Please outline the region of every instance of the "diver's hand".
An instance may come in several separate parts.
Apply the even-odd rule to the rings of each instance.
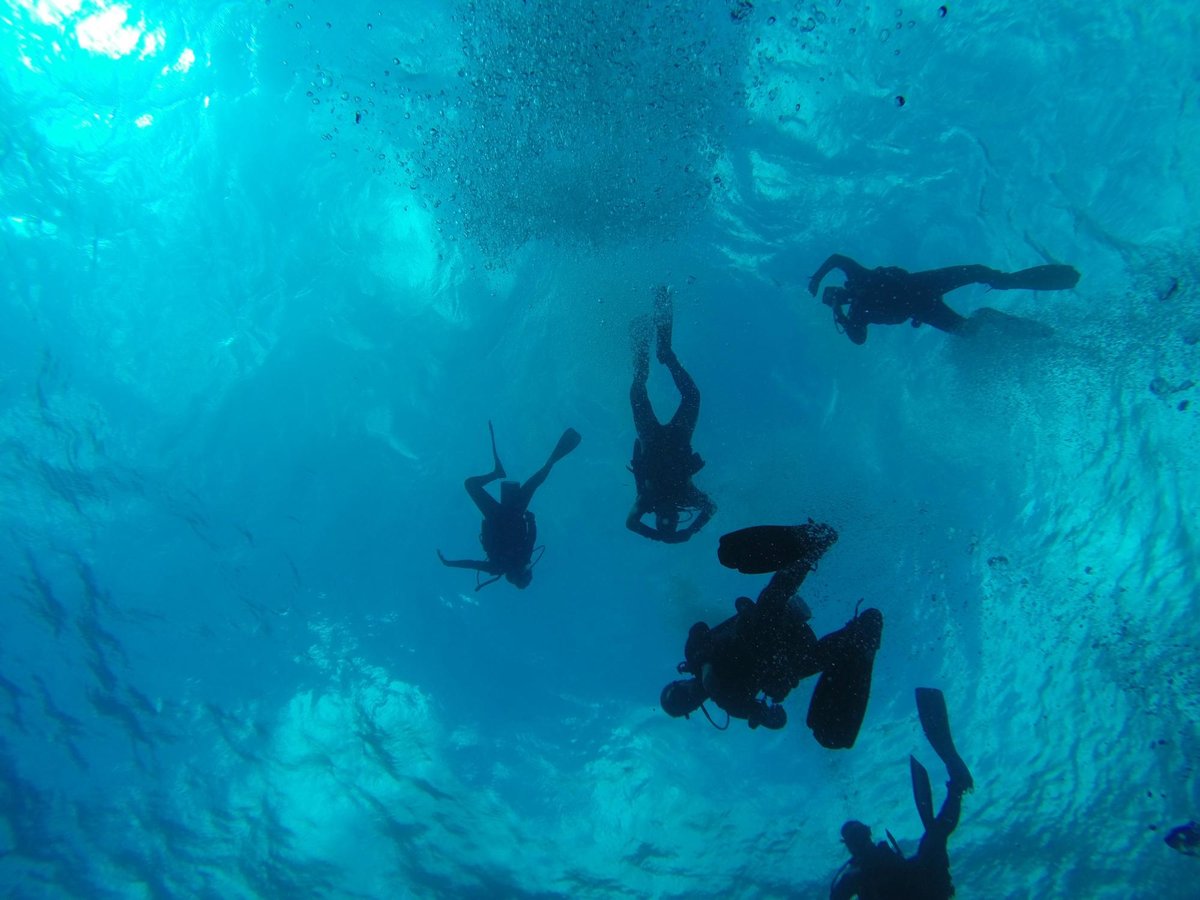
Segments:
[[[440,549],[437,549],[436,552],[439,559],[444,565],[447,564],[447,560]]]
[[[814,274],[810,279],[808,285],[809,293],[815,298],[818,292],[822,276],[819,274]]]

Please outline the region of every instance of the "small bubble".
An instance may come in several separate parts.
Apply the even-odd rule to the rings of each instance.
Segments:
[[[393,57],[392,62],[393,65],[399,65],[400,61],[398,57]]]
[[[895,98],[895,103],[897,107],[903,107],[906,103],[906,98],[902,95],[897,95]]]
[[[321,104],[320,103],[320,99],[316,97],[313,97],[311,101],[313,106]]]
[[[369,22],[366,25],[367,30],[373,30],[373,24]]]
[[[774,25],[776,22],[776,17],[772,16],[768,18],[767,23],[769,25]]]
[[[948,7],[943,5],[939,7],[938,12],[939,17],[945,17],[948,12]]]
[[[294,24],[294,28],[298,30],[302,28],[302,26],[301,22],[297,21]]]
[[[879,34],[879,38],[880,42],[886,42],[889,40],[891,32],[887,29],[882,29]]]

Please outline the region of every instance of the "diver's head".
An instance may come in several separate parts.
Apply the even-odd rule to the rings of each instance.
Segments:
[[[672,534],[676,532],[679,524],[680,516],[679,511],[674,508],[668,508],[655,511],[657,528],[660,532]]]
[[[703,687],[699,680],[693,678],[671,682],[665,686],[660,696],[660,703],[665,712],[674,717],[681,717],[686,716],[698,709],[705,699],[705,695]]]
[[[510,571],[505,574],[506,579],[512,584],[519,589],[523,589],[529,586],[532,580],[533,573],[531,566],[525,566],[518,570]]]
[[[500,501],[502,505],[507,506],[515,505],[518,501],[520,496],[520,482],[509,480],[503,480],[500,485]]]
[[[870,828],[860,821],[852,820],[845,822],[841,829],[841,834],[843,842],[853,856],[859,856],[870,851],[873,845]]]

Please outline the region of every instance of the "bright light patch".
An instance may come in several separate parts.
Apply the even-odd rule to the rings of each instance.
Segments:
[[[135,119],[135,125],[140,128],[145,128],[150,126],[153,122],[153,116],[150,114],[144,114]]]
[[[160,27],[154,31],[146,33],[142,42],[142,48],[138,58],[145,59],[156,54],[162,47],[165,43],[165,30]]]
[[[81,20],[75,27],[76,40],[82,48],[97,53],[106,55],[115,59],[129,54],[136,48],[143,35],[144,29],[144,20],[137,25],[127,25],[129,8],[120,4],[105,9]]]
[[[78,13],[82,5],[82,0],[18,0],[19,5],[29,11],[35,19],[45,24],[60,25],[68,18]]]
[[[191,48],[185,48],[177,61],[172,68],[176,71],[183,73],[188,71],[194,63],[195,59],[195,55]]]

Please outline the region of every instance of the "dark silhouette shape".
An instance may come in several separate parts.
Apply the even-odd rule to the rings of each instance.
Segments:
[[[925,831],[915,855],[906,859],[889,832],[889,842],[873,843],[870,828],[861,822],[850,820],[841,827],[842,838],[852,856],[835,878],[830,893],[832,900],[848,900],[856,896],[863,900],[946,900],[955,894],[946,843],[960,820],[962,795],[973,788],[973,779],[953,743],[944,697],[940,689],[916,688],[916,695],[919,717],[926,737],[947,768],[949,779],[946,798],[939,813],[934,817],[931,785],[927,771],[915,758],[910,756],[910,769],[915,803]]]
[[[873,660],[881,639],[882,613],[872,608],[861,613],[843,628],[818,640],[808,623],[812,613],[796,593],[808,573],[838,537],[831,527],[811,521],[801,526],[757,526],[722,536],[719,557],[723,565],[745,572],[762,572],[765,566],[783,562],[755,602],[744,596],[735,601],[737,614],[712,628],[700,621],[691,627],[685,647],[685,660],[676,669],[693,677],[669,683],[659,698],[664,710],[673,717],[688,716],[710,698],[731,716],[746,719],[750,727],[783,728],[788,716],[780,704],[803,678],[820,673],[805,720],[819,743],[828,748],[850,748],[857,738],[869,698]]]
[[[1172,828],[1164,839],[1168,846],[1185,855],[1200,857],[1200,823],[1190,821],[1183,825]]]
[[[945,332],[962,335],[971,334],[986,326],[1016,332],[1046,332],[1047,328],[984,306],[966,319],[945,304],[943,294],[970,284],[983,284],[998,290],[1066,290],[1074,287],[1080,276],[1074,268],[1064,265],[1043,265],[1007,274],[981,265],[965,265],[912,273],[897,267],[866,268],[848,257],[835,253],[825,261],[809,281],[809,291],[815,298],[823,278],[832,270],[838,269],[847,276],[843,286],[825,288],[821,301],[833,310],[835,322],[855,344],[865,344],[868,324],[899,324],[911,319],[914,328],[925,323]]]
[[[489,420],[494,466],[489,474],[468,477],[464,483],[466,490],[484,517],[481,527],[480,539],[487,560],[449,560],[438,550],[438,557],[445,566],[472,569],[494,576],[488,580],[476,585],[476,591],[503,577],[520,589],[527,587],[532,579],[533,557],[536,541],[536,524],[534,514],[528,508],[534,493],[545,480],[554,465],[578,446],[581,439],[579,433],[570,428],[565,430],[544,466],[523,484],[513,481],[501,481],[499,502],[483,488],[491,481],[508,477],[497,453],[493,426]]]
[[[650,328],[644,318],[635,319],[631,333],[633,349],[634,375],[630,394],[635,428],[637,432],[630,469],[634,476],[637,495],[626,521],[627,528],[649,539],[681,544],[699,531],[717,511],[714,502],[693,484],[692,478],[705,464],[690,446],[699,415],[700,393],[694,381],[682,366],[672,348],[673,306],[669,289],[663,285],[654,288],[656,351],[658,361],[667,367],[681,396],[679,407],[669,422],[664,425],[656,419],[648,394]],[[642,517],[652,513],[655,517],[655,527],[642,523]],[[680,530],[680,520],[689,516],[691,520]]]

